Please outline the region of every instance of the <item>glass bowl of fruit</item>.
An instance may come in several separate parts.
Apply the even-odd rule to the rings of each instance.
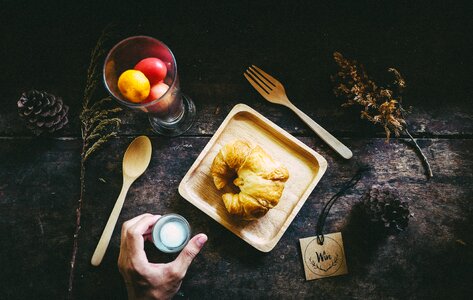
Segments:
[[[104,83],[110,94],[120,103],[132,109],[147,113],[151,125],[154,131],[165,136],[178,136],[185,132],[192,126],[196,113],[195,106],[192,100],[181,92],[175,57],[169,48],[162,42],[149,36],[133,36],[121,41],[112,48],[106,57],[103,70]]]

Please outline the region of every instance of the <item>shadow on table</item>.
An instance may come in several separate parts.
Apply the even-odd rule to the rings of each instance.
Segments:
[[[342,230],[345,250],[350,267],[350,273],[354,273],[363,272],[366,267],[370,265],[370,263],[375,256],[375,254],[381,244],[386,240],[386,236],[382,228],[377,227],[372,224],[362,210],[360,202],[359,204],[354,205],[348,217],[348,220],[345,226]]]
[[[2,162],[9,163],[14,162],[18,164],[30,165],[31,162],[35,162],[42,158],[42,154],[43,154],[50,150],[59,145],[55,140],[44,139],[36,138],[31,138],[33,139],[28,139],[17,141],[10,143],[5,143],[0,152],[3,158],[9,158],[6,160],[2,160]]]

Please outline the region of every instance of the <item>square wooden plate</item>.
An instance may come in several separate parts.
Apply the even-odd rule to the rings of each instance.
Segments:
[[[273,249],[295,217],[327,169],[327,161],[319,154],[247,105],[238,104],[230,112],[214,135],[203,150],[180,183],[179,192],[184,198],[222,225],[260,251],[267,252]],[[271,156],[285,166],[289,172],[289,178],[285,185],[283,194],[277,206],[269,210],[266,215],[255,221],[244,221],[233,216],[228,213],[221,198],[223,191],[219,191],[215,186],[210,171],[211,164],[222,146],[229,142],[237,139],[246,140],[259,145]]]

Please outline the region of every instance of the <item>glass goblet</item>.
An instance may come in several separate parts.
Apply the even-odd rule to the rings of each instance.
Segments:
[[[145,112],[148,116],[149,121],[153,130],[158,133],[165,136],[177,136],[182,134],[188,130],[192,125],[195,118],[196,112],[195,106],[192,100],[181,92],[180,87],[176,61],[174,56],[169,47],[159,40],[146,36],[135,36],[124,39],[113,47],[108,54],[105,60],[103,71],[104,82],[107,89],[112,96],[121,104],[134,110]],[[137,63],[146,58],[159,58],[165,65],[167,69],[167,73],[163,81],[168,87],[166,91],[160,97],[155,99],[149,98],[139,103],[135,103],[128,100],[123,96],[118,87],[118,80],[120,75],[125,71],[134,68]]]

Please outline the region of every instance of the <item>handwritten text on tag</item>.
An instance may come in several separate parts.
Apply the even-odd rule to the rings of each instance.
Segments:
[[[305,272],[306,280],[311,280],[334,276],[343,275],[348,273],[345,256],[341,232],[336,233],[326,234],[324,236],[324,241],[322,245],[319,244],[316,237],[311,237],[300,239],[300,244]]]

